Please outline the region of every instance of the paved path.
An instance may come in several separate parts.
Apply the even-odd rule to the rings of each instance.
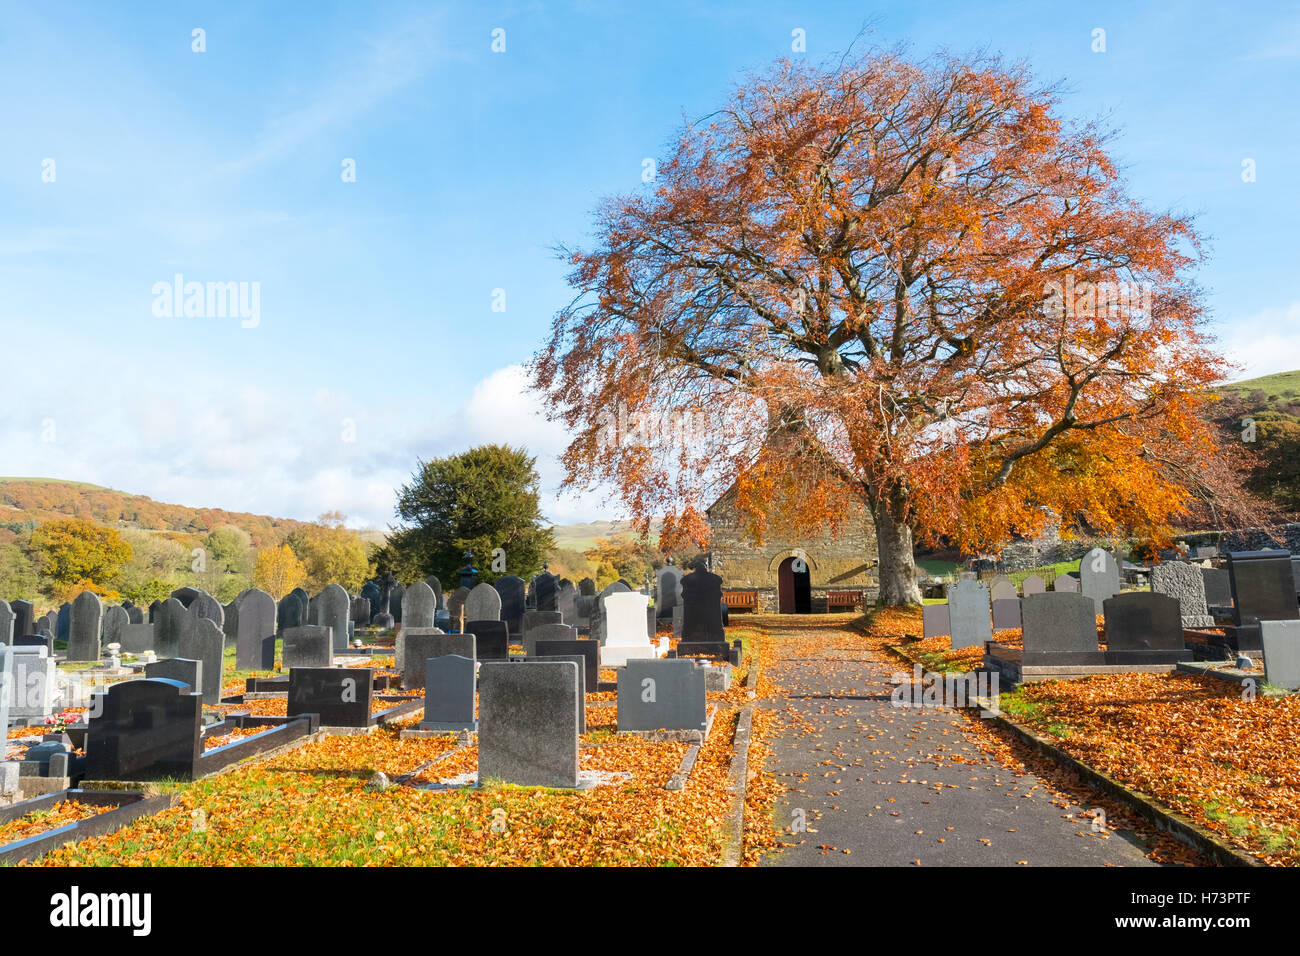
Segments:
[[[1060,798],[1029,772],[1018,775],[975,746],[961,729],[967,718],[947,708],[896,708],[890,699],[905,664],[888,651],[869,651],[862,636],[823,616],[784,616],[765,619],[775,650],[768,675],[786,694],[760,703],[777,711],[779,727],[772,742],[774,772],[791,791],[778,798],[775,814],[778,828],[805,818],[810,832],[787,834],[785,840],[802,842],[767,858],[764,865],[1011,866],[1021,865],[1154,866],[1132,834],[1093,834],[1088,820],[1075,815],[1088,808]]]

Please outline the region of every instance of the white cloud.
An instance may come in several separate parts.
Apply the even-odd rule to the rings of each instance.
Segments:
[[[1293,301],[1289,305],[1278,308],[1269,308],[1233,323],[1231,333],[1222,336],[1227,357],[1243,368],[1238,378],[1251,378],[1300,369],[1300,301]]]

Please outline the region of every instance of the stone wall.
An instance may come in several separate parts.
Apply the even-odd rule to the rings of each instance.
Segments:
[[[723,578],[723,587],[730,590],[754,589],[760,592],[760,609],[777,611],[778,569],[784,559],[798,554],[805,557],[809,568],[813,611],[825,610],[827,589],[862,590],[868,604],[875,602],[879,589],[877,574],[878,553],[872,524],[864,509],[857,512],[839,537],[833,538],[827,533],[812,537],[778,531],[770,532],[762,545],[755,545],[745,533],[734,508],[733,495],[729,491],[707,511],[712,532],[711,569]]]

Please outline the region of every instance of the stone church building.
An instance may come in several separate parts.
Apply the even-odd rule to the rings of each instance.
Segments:
[[[737,490],[734,485],[705,511],[712,533],[710,556],[711,570],[722,577],[729,604],[738,608],[745,600],[758,611],[776,613],[818,613],[848,609],[859,593],[867,606],[878,597],[878,556],[872,520],[865,508],[859,507],[844,524],[840,537],[833,537],[827,532],[815,537],[770,530],[761,546],[754,543],[736,509]],[[782,522],[772,521],[774,529]]]

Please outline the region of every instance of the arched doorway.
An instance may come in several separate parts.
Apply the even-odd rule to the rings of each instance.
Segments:
[[[784,614],[795,613],[803,614],[811,613],[811,592],[808,562],[792,555],[782,561],[778,569],[778,588],[779,612]],[[803,570],[796,570],[795,565],[797,561]]]

